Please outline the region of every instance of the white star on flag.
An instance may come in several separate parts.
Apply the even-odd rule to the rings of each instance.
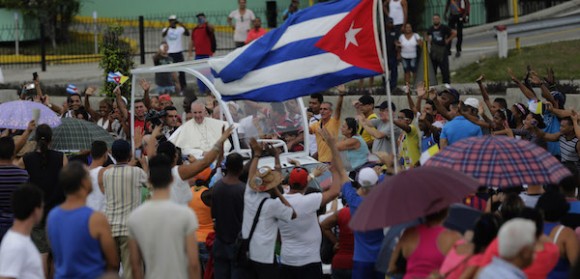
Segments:
[[[354,26],[354,22],[353,22],[350,27],[348,31],[345,34],[346,39],[345,44],[345,51],[351,42],[353,44],[358,47],[358,43],[355,36],[358,33],[363,29],[361,28],[353,28]]]

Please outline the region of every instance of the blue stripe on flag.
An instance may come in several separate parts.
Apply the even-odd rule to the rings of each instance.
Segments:
[[[291,26],[306,21],[336,14],[348,12],[360,3],[360,0],[342,0],[320,3],[306,9],[300,11],[290,18],[280,27],[269,32],[262,37],[245,48],[242,53],[216,74],[226,83],[240,79],[249,72],[256,69],[257,65],[265,64],[263,65],[290,60],[287,56],[285,60],[262,62],[270,59],[271,49]],[[313,44],[299,50],[293,52],[302,52],[308,49],[317,49]],[[226,55],[225,59],[229,58]]]

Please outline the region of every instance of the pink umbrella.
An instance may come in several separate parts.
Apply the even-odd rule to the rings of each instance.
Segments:
[[[387,178],[373,189],[363,201],[351,221],[350,226],[356,231],[365,231],[377,229],[399,224],[440,211],[454,203],[461,202],[465,196],[476,191],[479,185],[478,181],[462,173],[447,168],[437,167],[418,167]]]

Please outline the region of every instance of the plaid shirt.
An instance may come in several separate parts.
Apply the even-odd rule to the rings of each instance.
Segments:
[[[120,165],[116,165],[103,173],[103,182],[106,199],[106,214],[111,227],[113,237],[124,236],[128,236],[127,220],[130,213],[141,204],[141,187],[147,182],[147,175],[142,169],[124,164]]]

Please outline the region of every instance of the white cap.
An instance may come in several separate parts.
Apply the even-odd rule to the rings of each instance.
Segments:
[[[469,98],[467,98],[464,102],[465,105],[470,106],[476,109],[480,108],[479,107],[479,100],[475,98],[471,97]]]
[[[168,19],[171,20],[177,20],[177,16],[175,15],[170,15]]]
[[[367,167],[360,170],[357,177],[357,181],[361,187],[371,187],[376,185],[378,181],[378,176],[375,170]]]
[[[512,258],[518,254],[524,247],[533,245],[536,240],[535,234],[536,232],[536,228],[535,223],[529,220],[520,218],[515,218],[502,225],[498,233],[498,251],[500,256],[504,258]]]

